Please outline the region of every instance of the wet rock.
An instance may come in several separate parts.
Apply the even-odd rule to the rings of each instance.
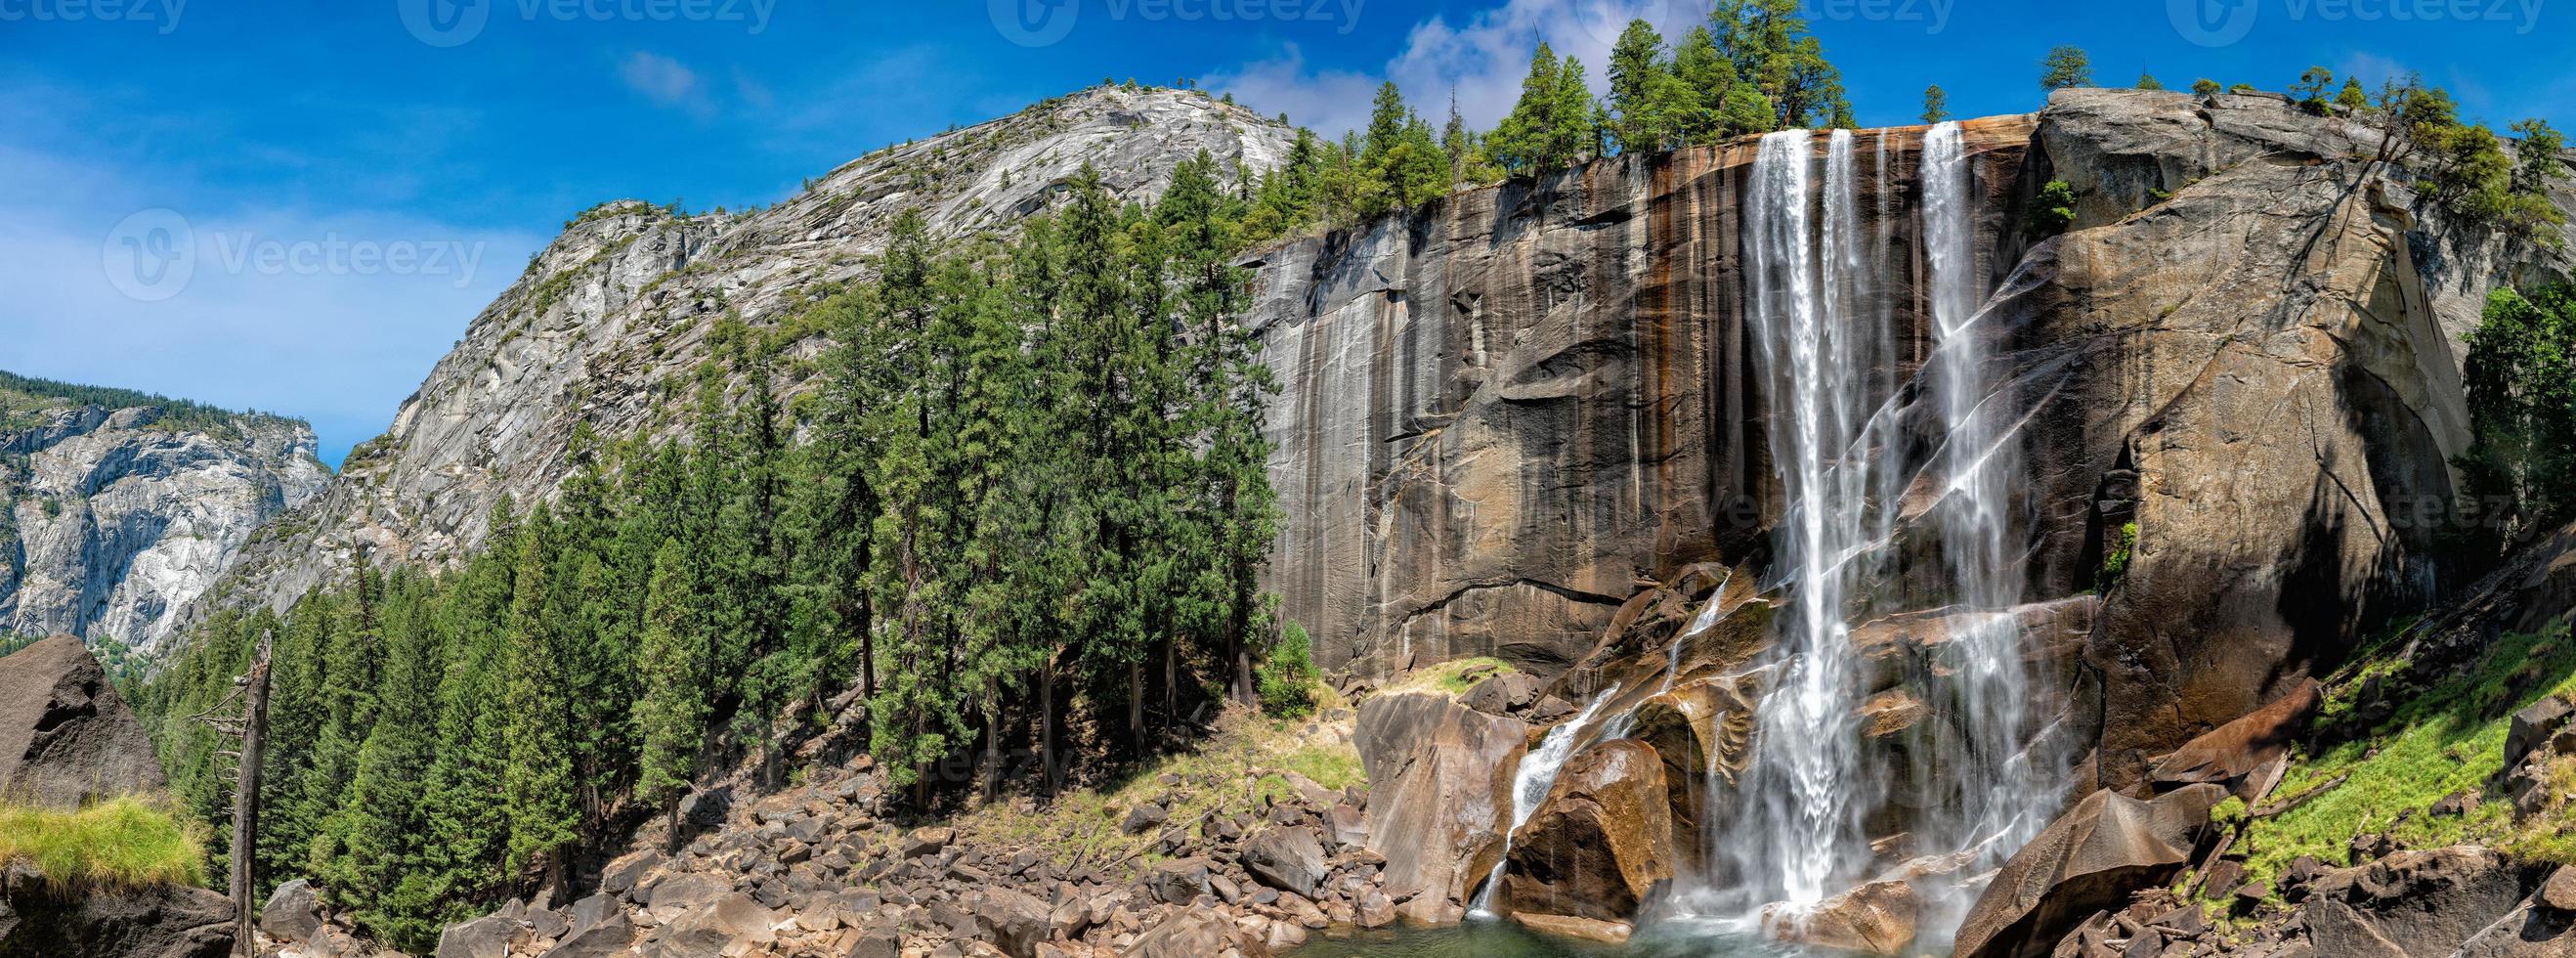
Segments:
[[[1516,911],[1511,916],[1513,921],[1541,934],[1611,944],[1625,944],[1633,934],[1633,926],[1624,921],[1608,921],[1589,918]]]
[[[2209,829],[2208,811],[2228,794],[2223,787],[2206,783],[2186,786],[2146,802],[2107,791],[2095,791],[2054,822],[2005,864],[1968,914],[1956,938],[1958,958],[2033,958],[2044,955],[2087,914],[2124,905],[2132,891],[2169,882],[2189,861],[2201,836]]]
[[[1598,743],[1575,754],[1563,767],[1547,797],[1514,838],[1502,894],[1513,910],[1613,922],[1627,920],[1674,875],[1676,857],[1663,762],[1652,747],[1632,739]]]
[[[1802,914],[1766,913],[1764,924],[1784,939],[1834,950],[1881,955],[1901,955],[1915,939],[1921,908],[1920,898],[1909,883],[1883,881],[1863,885],[1819,903],[1814,909]]]

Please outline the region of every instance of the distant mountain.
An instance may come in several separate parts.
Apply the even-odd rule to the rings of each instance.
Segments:
[[[310,499],[331,476],[315,455],[315,437],[307,424],[271,415],[235,412],[130,390],[75,385],[0,373],[0,631],[36,635],[65,631],[97,643],[149,648],[172,631],[178,611],[214,583],[260,526]]]

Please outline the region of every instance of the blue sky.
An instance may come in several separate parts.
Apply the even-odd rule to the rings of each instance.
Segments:
[[[1701,0],[942,0],[920,3],[778,0],[0,0],[0,303],[8,312],[0,369],[300,415],[316,424],[329,462],[385,428],[398,404],[569,214],[608,198],[683,199],[692,207],[777,202],[813,176],[883,144],[993,117],[1107,77],[1169,83],[1182,76],[1329,132],[1360,123],[1376,83],[1393,77],[1430,113],[1455,89],[1470,117],[1488,123],[1507,108],[1533,42],[1543,38],[1594,63],[1632,15],[1677,28],[1703,14]],[[1913,122],[1925,84],[1943,84],[1955,116],[2018,112],[2038,107],[2037,61],[2058,42],[2089,48],[2101,83],[2126,86],[2143,69],[2178,87],[2199,76],[2280,89],[2311,63],[2374,78],[2409,69],[2454,90],[2470,114],[2502,125],[2529,114],[2576,126],[2576,11],[2529,0],[2149,0],[2094,4],[1949,0],[1809,0],[1807,10],[1867,126]],[[137,275],[141,247],[177,235],[197,251],[188,275]]]

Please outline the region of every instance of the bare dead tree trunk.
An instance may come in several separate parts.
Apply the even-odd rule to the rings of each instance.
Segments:
[[[233,953],[242,956],[255,956],[252,862],[259,818],[262,761],[268,697],[273,633],[264,632],[247,676],[243,680],[247,697],[235,798],[234,831],[230,855],[230,890],[234,905],[236,930]]]

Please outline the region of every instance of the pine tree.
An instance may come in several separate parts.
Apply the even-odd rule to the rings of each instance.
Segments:
[[[2166,88],[2150,73],[2142,72],[2135,85],[2135,89],[2151,91],[2160,91]]]
[[[1669,148],[1681,140],[1680,126],[1690,104],[1673,65],[1666,61],[1662,36],[1646,21],[1638,18],[1625,29],[1610,54],[1610,85],[1609,108],[1614,116],[1612,128],[1620,152],[1649,152]]]
[[[1806,21],[1798,15],[1799,0],[1720,0],[1711,14],[1710,29],[1715,47],[1729,60],[1735,72],[1772,111],[1762,130],[1825,125],[1848,126],[1851,114],[1838,71],[1825,56],[1820,41],[1809,33]],[[1725,101],[1730,114],[1748,118],[1753,99],[1730,90]]]
[[[1947,119],[1946,92],[1938,84],[1927,86],[1924,95],[1924,103],[1921,118],[1925,124],[1937,124]]]
[[[569,686],[558,639],[558,618],[548,606],[551,523],[549,510],[542,506],[534,511],[519,536],[506,639],[502,652],[502,698],[499,703],[503,756],[501,780],[508,831],[508,877],[515,878],[533,867],[543,870],[542,887],[562,889],[565,873],[563,850],[578,837],[579,814],[574,801],[568,731],[572,721],[563,692]]]
[[[440,925],[440,882],[429,866],[424,805],[437,739],[438,702],[434,691],[442,686],[442,642],[427,614],[430,604],[417,577],[398,573],[387,585],[389,611],[385,623],[384,691],[377,720],[367,729],[348,797],[332,829],[345,853],[321,873],[351,907],[359,924],[412,952],[423,953],[433,947]]]
[[[645,626],[637,656],[644,694],[636,701],[634,720],[641,742],[637,796],[649,806],[665,810],[668,817],[667,840],[676,843],[679,836],[677,811],[680,799],[689,789],[705,729],[706,701],[699,691],[707,683],[705,645],[690,634],[687,610],[689,573],[678,541],[666,539],[654,554],[645,607]]]
[[[2061,45],[2052,49],[2042,63],[2041,88],[2051,91],[2093,85],[2093,78],[2088,54],[2082,48],[2070,45]]]

